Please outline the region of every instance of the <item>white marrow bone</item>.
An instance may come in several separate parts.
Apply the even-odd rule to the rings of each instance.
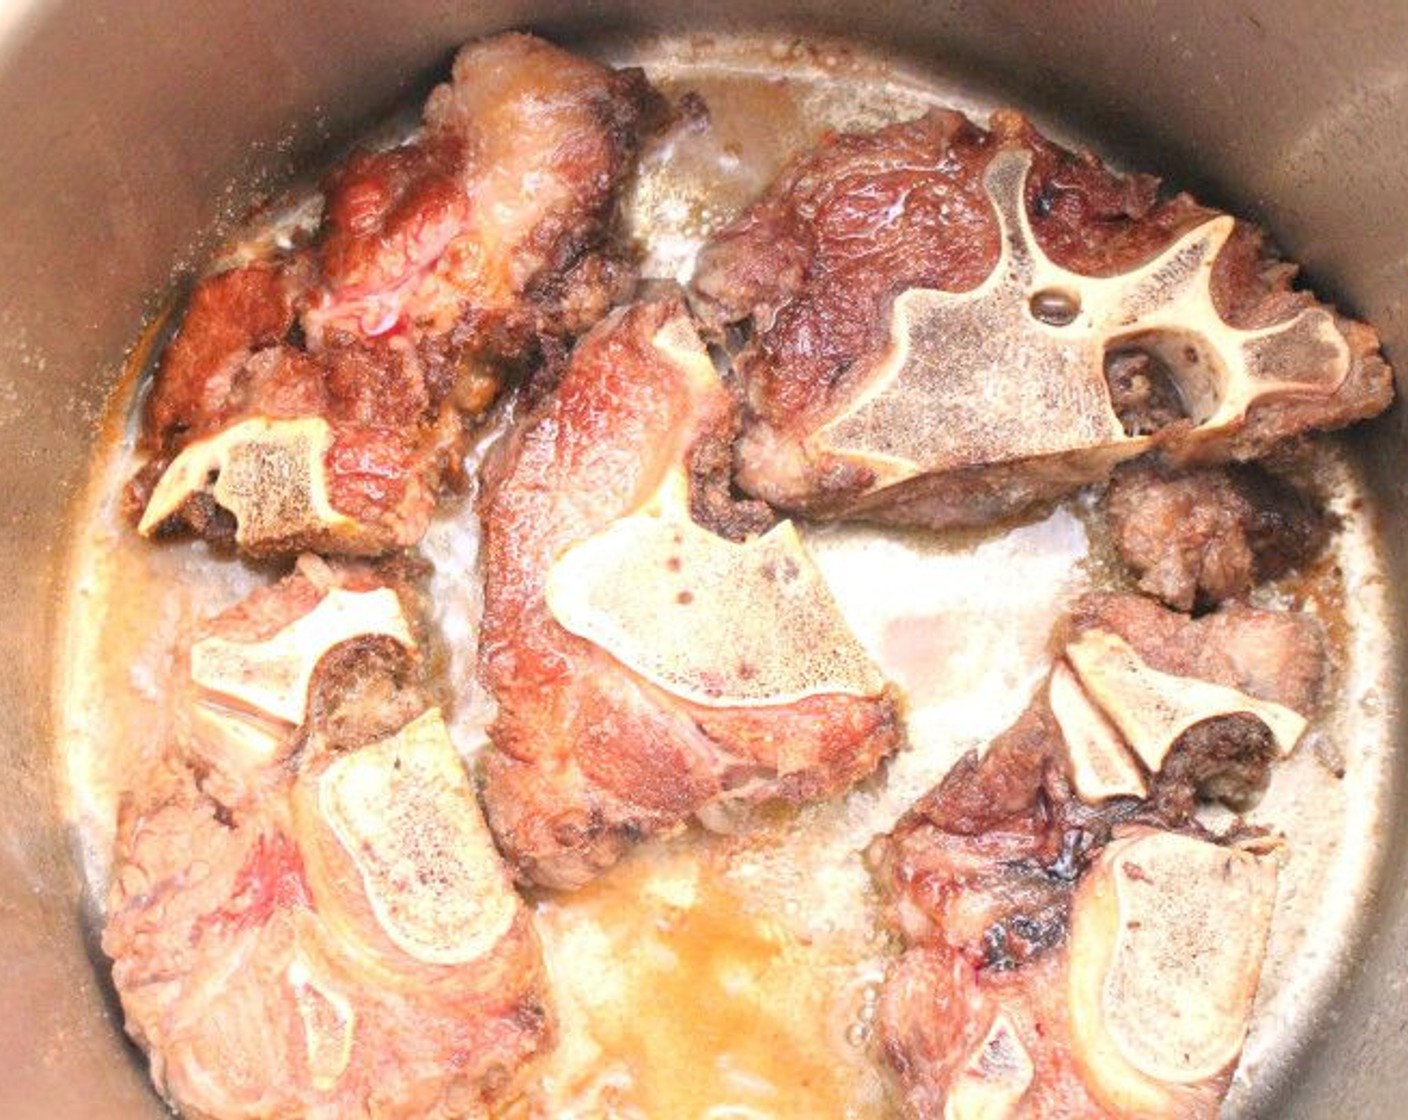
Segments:
[[[357,522],[336,510],[331,503],[325,457],[333,442],[332,428],[324,418],[272,419],[258,417],[239,422],[213,436],[193,442],[183,449],[162,474],[139,523],[139,532],[150,536],[194,494],[207,491],[237,522],[236,541],[245,547],[281,542],[316,533],[356,530]]]
[[[215,761],[217,769],[228,774],[257,774],[274,762],[290,745],[286,727],[267,721],[246,709],[236,711],[212,696],[198,696],[190,711],[192,740],[209,761]]]
[[[448,965],[469,963],[487,954],[509,930],[520,906],[483,818],[463,763],[450,739],[439,710],[431,708],[391,737],[337,757],[315,778],[317,815],[331,832],[360,877],[361,888],[380,928],[402,952],[425,963]],[[315,894],[323,880],[312,878]],[[333,893],[347,888],[339,881]]]
[[[1108,631],[1088,630],[1066,648],[1066,657],[1089,698],[1097,705],[1151,772],[1158,772],[1177,739],[1194,725],[1219,716],[1250,714],[1266,725],[1283,757],[1292,750],[1307,726],[1306,718],[1291,709],[1273,702],[1257,699],[1235,689],[1202,680],[1165,673],[1148,666],[1125,640]]]
[[[261,642],[241,642],[214,635],[196,642],[191,649],[191,676],[195,684],[211,697],[248,708],[258,715],[298,726],[306,718],[309,686],[320,661],[332,648],[358,637],[387,636],[410,650],[415,644],[396,592],[384,587],[362,592],[331,587],[312,610]]]
[[[1072,914],[1068,995],[1074,1057],[1087,1088],[1114,1114],[1162,1118],[1211,1113],[1239,1056],[1259,979],[1275,897],[1277,867],[1274,859],[1168,832],[1139,828],[1107,845],[1078,888]]]
[[[945,1100],[943,1120],[1005,1120],[1014,1116],[1034,1077],[1034,1065],[1017,1032],[1005,1013],[999,1012],[988,1032],[954,1082]]]
[[[687,480],[682,469],[671,469],[654,495],[641,508],[567,550],[550,569],[544,593],[551,612],[562,627],[600,647],[637,673],[677,696],[702,705],[738,707],[789,704],[817,694],[877,695],[884,687],[883,677],[850,631],[790,520],[754,539],[738,544],[703,529],[690,518]]]
[[[315,975],[301,952],[296,951],[285,972],[303,1028],[306,1060],[314,1086],[326,1092],[337,1083],[349,1064],[356,1020],[350,1001],[327,981]]]
[[[1072,776],[1077,793],[1083,801],[1092,804],[1123,796],[1142,798],[1147,796],[1148,788],[1139,767],[1129,755],[1122,739],[1106,718],[1085,694],[1070,668],[1063,662],[1058,662],[1051,672],[1048,691],[1049,704],[1065,742],[1072,767]]]
[[[1309,307],[1287,321],[1257,330],[1234,329],[1219,316],[1209,287],[1214,263],[1235,227],[1232,217],[1218,216],[1192,229],[1152,260],[1126,273],[1100,278],[1071,272],[1047,258],[1033,234],[1023,198],[1032,156],[1023,149],[1006,149],[993,156],[982,181],[999,225],[1001,257],[985,282],[968,292],[910,289],[895,300],[890,346],[859,393],[814,436],[815,450],[856,460],[875,472],[876,489],[922,474],[1055,457],[1048,469],[1071,476],[1073,485],[1103,477],[1115,464],[1148,448],[1150,437],[1127,437],[1112,406],[1103,367],[1107,350],[1125,345],[1156,351],[1169,362],[1195,427],[1192,440],[1238,425],[1258,398],[1287,395],[1328,397],[1338,389],[1350,371],[1349,349],[1327,310]],[[1037,313],[1054,299],[1073,313],[1056,321]]]

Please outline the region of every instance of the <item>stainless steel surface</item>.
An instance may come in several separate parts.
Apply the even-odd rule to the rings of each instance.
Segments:
[[[528,24],[565,38],[648,40],[652,32],[770,26],[813,36],[836,31],[896,55],[919,72],[948,74],[1100,138],[1105,149],[1262,217],[1319,284],[1382,327],[1391,358],[1408,365],[1408,160],[1408,10],[1394,4],[1278,5],[935,3],[696,5],[366,3],[286,5],[217,3],[29,4],[0,19],[0,215],[0,457],[7,479],[0,501],[0,558],[8,577],[0,589],[0,752],[10,779],[0,785],[0,945],[6,976],[0,991],[0,1116],[136,1116],[161,1114],[108,1013],[78,918],[80,880],[56,808],[49,704],[58,579],[69,509],[116,366],[143,315],[171,290],[172,263],[195,260],[225,210],[425,81],[459,40],[481,31]],[[1351,971],[1265,1116],[1401,1116],[1399,1080],[1408,1063],[1408,1002],[1400,998],[1408,955],[1408,837],[1390,813],[1385,821],[1386,872]],[[1376,504],[1395,631],[1408,613],[1408,476],[1403,408],[1355,439]],[[1397,702],[1400,688],[1378,698],[1406,736]],[[1401,640],[1393,648],[1399,683],[1408,671]]]

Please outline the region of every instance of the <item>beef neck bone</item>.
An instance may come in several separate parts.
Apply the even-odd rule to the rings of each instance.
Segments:
[[[360,537],[358,522],[334,508],[330,495],[326,457],[334,442],[332,427],[324,418],[276,419],[257,417],[242,421],[213,437],[198,441],[182,451],[161,478],[139,522],[139,533],[149,537],[195,493],[209,491],[218,505],[236,518],[236,542],[245,548],[321,532],[346,536],[354,546]]]
[[[554,618],[566,630],[594,644],[650,682],[679,698],[707,707],[772,707],[826,694],[877,696],[884,690],[884,678],[852,632],[792,522],[784,520],[765,533],[741,542],[727,540],[694,522],[690,509],[690,484],[681,450],[678,463],[665,471],[654,491],[635,509],[563,552],[546,575],[545,598]],[[673,319],[651,342],[689,378],[713,385],[718,375],[687,322]]]
[[[387,638],[409,652],[417,647],[396,592],[386,587],[357,591],[330,586],[311,612],[293,619],[262,640],[244,641],[213,634],[192,644],[190,674],[196,690],[196,719],[240,756],[263,765],[272,761],[285,744],[289,731],[300,727],[306,719],[312,682],[319,664],[328,653],[345,642],[369,638]]]
[[[1177,434],[1191,445],[1238,426],[1256,401],[1287,394],[1329,397],[1350,372],[1350,351],[1328,310],[1313,307],[1270,327],[1246,330],[1227,325],[1214,306],[1210,282],[1215,261],[1234,229],[1234,218],[1221,214],[1188,231],[1152,260],[1128,272],[1102,277],[1074,273],[1048,259],[1034,237],[1024,202],[1031,153],[1010,147],[995,154],[982,180],[996,217],[1002,251],[988,280],[968,292],[908,289],[894,301],[891,342],[861,390],[812,437],[817,451],[858,463],[874,473],[873,492],[921,475],[1034,461],[1058,469],[1076,483],[1101,479],[1116,465]],[[1107,352],[1126,347],[1148,349],[1168,361],[1192,424],[1146,436],[1127,436],[1113,408],[1104,369]]]
[[[1157,774],[1180,737],[1199,723],[1234,715],[1250,715],[1265,725],[1273,737],[1279,758],[1287,757],[1307,728],[1307,717],[1281,704],[1253,697],[1237,689],[1201,679],[1162,672],[1147,664],[1124,639],[1107,631],[1093,629],[1069,644],[1051,674],[1048,699],[1070,755],[1076,789],[1083,799],[1096,804],[1118,796],[1146,797],[1148,789],[1140,764],[1151,774]]]

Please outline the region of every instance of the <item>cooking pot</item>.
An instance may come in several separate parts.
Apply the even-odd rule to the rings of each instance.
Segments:
[[[842,35],[919,70],[955,76],[1094,138],[1110,156],[1170,177],[1211,201],[1259,217],[1322,292],[1380,327],[1389,357],[1408,370],[1408,9],[1400,4],[1105,2],[750,3],[539,2],[313,2],[292,6],[261,0],[10,2],[0,7],[0,433],[0,571],[0,757],[6,769],[0,788],[0,1115],[16,1119],[163,1115],[108,993],[74,851],[57,799],[52,708],[57,606],[74,497],[107,395],[137,330],[209,244],[223,217],[434,79],[462,39],[510,26],[532,27],[562,41],[589,46],[682,31]],[[1408,955],[1408,826],[1388,813],[1377,899],[1365,914],[1329,1010],[1301,1032],[1298,1055],[1259,1106],[1267,1116],[1376,1118],[1403,1116],[1401,1078],[1408,1069],[1408,1001],[1400,997]],[[1401,407],[1350,438],[1376,503],[1398,637],[1408,614],[1408,416]],[[1408,681],[1404,643],[1394,640],[1393,680]],[[1392,697],[1386,697],[1401,742],[1408,729]]]

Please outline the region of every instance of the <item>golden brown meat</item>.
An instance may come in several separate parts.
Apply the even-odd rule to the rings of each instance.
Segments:
[[[213,619],[192,642],[178,740],[123,803],[104,941],[131,1035],[149,1052],[154,1083],[188,1117],[481,1116],[552,1035],[537,937],[480,815],[470,780],[435,707],[426,707],[404,585],[307,559],[299,572]]]
[[[895,705],[880,676],[851,635],[789,523],[770,528],[767,510],[729,497],[726,449],[734,430],[735,407],[678,301],[668,300],[616,312],[581,341],[557,388],[516,424],[487,473],[483,500],[485,592],[480,671],[499,708],[485,765],[487,813],[501,846],[525,879],[557,887],[576,887],[615,861],[629,845],[724,805],[778,798],[795,801],[836,793],[868,774],[899,742]]]
[[[1183,611],[1246,596],[1253,587],[1305,565],[1320,555],[1328,540],[1331,521],[1305,493],[1254,464],[1175,471],[1137,462],[1116,472],[1106,495],[1106,510],[1114,542],[1122,560],[1135,572],[1142,590]]]
[[[910,1115],[923,1118],[1145,1116],[1214,1117],[1237,1059],[1257,982],[1274,893],[1275,869],[1264,842],[1253,836],[1212,838],[1191,820],[1196,800],[1205,796],[1243,801],[1264,787],[1268,768],[1317,708],[1326,657],[1318,625],[1306,616],[1236,609],[1194,622],[1133,596],[1092,596],[1079,602],[1061,632],[1057,668],[1024,714],[979,757],[970,753],[866,853],[906,950],[887,975],[880,1010],[881,1040]],[[1190,708],[1159,755],[1147,716],[1181,703]]]
[[[457,58],[451,82],[436,88],[426,106],[422,132],[399,148],[356,154],[327,178],[323,220],[310,246],[203,279],[162,361],[147,407],[142,444],[150,459],[128,495],[144,534],[184,526],[257,555],[303,550],[375,555],[417,542],[443,488],[456,483],[465,434],[461,417],[483,411],[504,377],[587,328],[634,285],[634,268],[613,235],[616,200],[658,98],[638,71],[612,71],[528,35],[508,34],[466,45]]]
[[[1016,112],[994,113],[987,132],[956,112],[936,111],[871,134],[836,135],[794,161],[759,201],[717,235],[701,255],[693,283],[696,307],[714,329],[746,322],[753,334],[735,363],[750,406],[737,460],[743,489],[787,510],[936,526],[988,523],[1107,476],[1118,462],[1157,449],[1174,459],[1203,462],[1253,458],[1289,437],[1375,415],[1389,404],[1393,385],[1373,332],[1290,288],[1294,269],[1269,255],[1256,228],[1200,206],[1183,194],[1160,202],[1154,179],[1116,176],[1090,155],[1074,155],[1045,140]]]

